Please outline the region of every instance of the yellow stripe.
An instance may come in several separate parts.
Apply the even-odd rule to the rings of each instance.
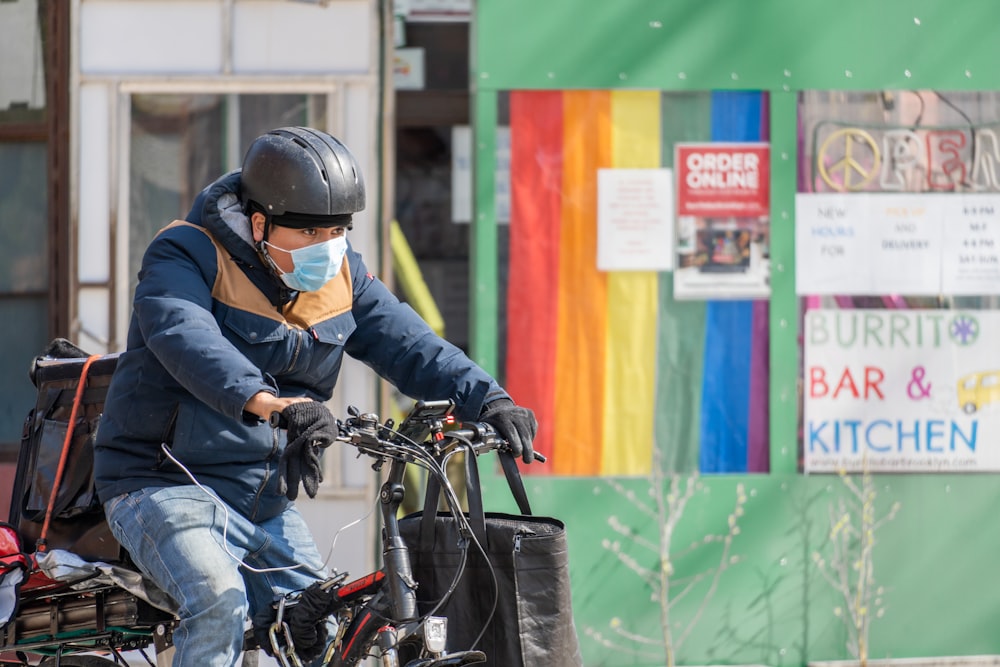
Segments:
[[[644,475],[649,473],[652,459],[658,296],[658,276],[656,272],[618,272],[608,272],[607,291],[608,330],[605,345],[605,387],[601,473],[609,475]],[[660,93],[651,91],[613,91],[611,95],[611,135],[613,168],[656,168],[661,166]]]

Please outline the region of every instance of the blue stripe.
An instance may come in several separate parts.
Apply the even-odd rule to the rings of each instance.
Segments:
[[[706,326],[700,426],[699,466],[702,473],[725,473],[746,472],[748,465],[749,398],[753,312],[751,301],[709,301],[706,305]],[[713,92],[711,110],[711,137],[713,141],[756,141],[760,140],[762,93],[734,91],[730,92]]]

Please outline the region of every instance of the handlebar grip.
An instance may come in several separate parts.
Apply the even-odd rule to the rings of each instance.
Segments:
[[[498,435],[492,425],[477,422],[468,424],[466,428],[462,428],[450,431],[450,433],[475,442],[482,441],[489,441],[492,445],[491,450],[494,449],[513,454],[509,442]],[[545,463],[548,458],[534,449],[534,458],[536,462]]]

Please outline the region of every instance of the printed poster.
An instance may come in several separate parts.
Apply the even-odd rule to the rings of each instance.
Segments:
[[[733,299],[766,298],[770,295],[770,263],[769,258],[770,212],[769,193],[770,185],[769,146],[765,143],[711,143],[676,143],[674,165],[677,181],[677,266],[674,276],[674,296],[678,299]]]
[[[424,48],[412,47],[410,48],[397,48],[394,52],[394,59],[393,82],[396,90],[422,90],[425,86],[425,55]]]
[[[817,309],[805,313],[803,451],[805,472],[967,472],[1000,472],[1000,345],[1000,312],[994,311]]]
[[[598,169],[597,266],[600,271],[665,271],[673,268],[673,194],[672,169]]]
[[[1000,195],[993,194],[891,193],[861,193],[857,194],[809,193],[796,195],[796,289],[798,294],[819,295],[881,295],[894,293],[917,296],[1000,294]]]

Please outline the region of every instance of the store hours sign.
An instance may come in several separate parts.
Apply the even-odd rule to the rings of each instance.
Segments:
[[[874,310],[817,309],[805,313],[803,454],[805,472],[965,472],[1000,471],[1000,345],[1000,311]]]
[[[848,194],[819,193],[796,195],[796,289],[799,294],[881,295],[895,293],[917,296],[1000,294],[1000,195],[989,193],[966,194],[916,193],[864,193]]]

